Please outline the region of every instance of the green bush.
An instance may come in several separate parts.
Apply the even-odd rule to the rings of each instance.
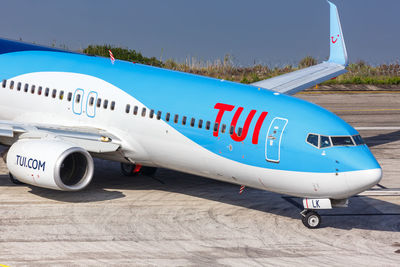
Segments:
[[[144,57],[141,53],[134,50],[116,47],[113,47],[109,45],[90,45],[82,51],[84,53],[90,55],[95,55],[105,57],[109,57],[109,50],[112,50],[113,56],[117,59],[144,64],[160,67],[163,66],[162,62],[158,60],[154,57],[148,58],[150,57]]]

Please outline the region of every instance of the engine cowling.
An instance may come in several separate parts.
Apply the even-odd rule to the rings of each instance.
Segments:
[[[7,154],[7,166],[11,174],[17,179],[22,182],[40,187],[66,191],[77,191],[83,189],[90,183],[93,176],[94,166],[92,157],[87,151],[70,143],[61,140],[31,139],[22,139],[11,146]]]

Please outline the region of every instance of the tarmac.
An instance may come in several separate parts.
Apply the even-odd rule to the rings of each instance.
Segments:
[[[310,230],[303,226],[299,216],[301,199],[246,187],[243,194],[239,195],[239,186],[164,169],[159,169],[154,179],[145,176],[127,177],[121,175],[118,163],[101,160],[95,160],[96,169],[93,182],[86,190],[78,192],[60,192],[23,185],[17,186],[9,181],[4,163],[0,162],[0,264],[11,266],[207,266],[291,266],[295,265],[336,266],[399,266],[400,258],[400,93],[328,93],[298,93],[297,97],[316,103],[331,110],[355,127],[366,127],[359,131],[383,168],[384,175],[380,185],[358,196],[351,198],[349,208],[320,211],[322,224],[320,229]]]

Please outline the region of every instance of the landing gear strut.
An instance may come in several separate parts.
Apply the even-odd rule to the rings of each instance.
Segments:
[[[321,219],[320,215],[316,212],[312,210],[308,210],[306,209],[301,212],[302,218],[302,222],[306,227],[310,229],[314,229],[319,228],[319,227],[321,223]]]

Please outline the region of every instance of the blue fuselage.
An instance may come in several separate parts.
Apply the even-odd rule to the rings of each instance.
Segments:
[[[336,115],[321,107],[294,97],[278,94],[268,90],[247,85],[152,67],[120,61],[111,64],[109,59],[62,52],[46,51],[22,51],[0,55],[0,75],[4,80],[27,73],[42,72],[71,72],[94,76],[114,85],[144,103],[150,109],[171,113],[171,119],[167,122],[178,131],[199,145],[216,154],[247,165],[280,170],[307,172],[342,172],[380,168],[378,164],[366,145],[354,146],[333,146],[322,149],[312,146],[306,142],[307,135],[313,133],[329,136],[350,136],[358,134],[356,130]],[[280,140],[279,162],[267,161],[266,149],[267,135],[271,122],[276,118],[284,118],[287,122]],[[187,117],[187,125],[193,117],[197,126],[200,119],[205,124],[209,120],[213,129],[219,111],[218,104],[228,105],[231,109],[224,111],[218,126],[218,136],[212,131],[201,131],[197,128],[172,122],[174,114]],[[233,123],[235,127],[233,134],[238,135],[238,127],[242,128],[240,138],[233,139],[229,129]],[[265,117],[263,121],[256,126],[263,112]],[[221,133],[221,129],[224,124],[226,128],[225,133]]]

